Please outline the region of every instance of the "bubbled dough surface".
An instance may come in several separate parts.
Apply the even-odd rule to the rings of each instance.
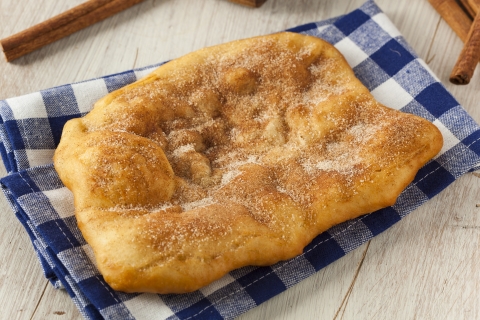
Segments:
[[[80,230],[94,251],[98,268],[113,289],[131,292],[183,293],[199,289],[234,269],[248,265],[267,265],[297,256],[316,235],[339,223],[393,204],[401,191],[411,182],[419,168],[435,155],[443,144],[438,129],[426,120],[390,109],[376,102],[365,87],[358,81],[341,54],[332,46],[317,38],[289,33],[278,34],[242,40],[200,50],[163,65],[145,78],[112,93],[97,102],[91,112],[83,118],[68,121],[54,159],[55,166],[64,184],[74,193],[76,214]]]

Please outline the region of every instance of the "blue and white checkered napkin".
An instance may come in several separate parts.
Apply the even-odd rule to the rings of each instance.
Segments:
[[[1,180],[2,187],[16,214],[30,236],[46,275],[56,287],[64,287],[85,317],[91,319],[211,319],[232,318],[256,306],[299,282],[385,230],[420,205],[434,196],[463,174],[480,167],[480,128],[439,82],[422,60],[417,57],[395,27],[373,1],[368,1],[358,9],[342,17],[296,27],[290,30],[324,38],[336,46],[345,56],[359,78],[379,101],[390,107],[419,115],[433,122],[443,133],[445,144],[439,155],[420,170],[414,181],[401,195],[395,205],[339,225],[320,235],[296,258],[267,267],[246,267],[232,272],[216,282],[193,293],[177,295],[129,294],[113,291],[103,280],[94,264],[92,250],[86,243],[76,226],[72,194],[61,183],[52,165],[52,155],[59,141],[63,125],[69,119],[82,116],[89,111],[95,101],[110,92],[136,80],[150,72],[155,66],[45,90],[0,102],[0,117],[1,153],[9,175]]]

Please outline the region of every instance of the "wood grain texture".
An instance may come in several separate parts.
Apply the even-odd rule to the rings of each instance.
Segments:
[[[476,263],[479,259],[480,225],[479,190],[480,178],[468,173],[435,198],[384,233],[299,284],[243,315],[239,319],[416,319],[479,319],[480,274]],[[297,25],[343,14],[361,5],[363,0],[318,1],[314,0],[268,0],[259,8],[254,9],[234,4],[224,0],[146,0],[141,4],[42,48],[11,63],[0,62],[0,100],[63,84],[79,81],[152,64],[179,56],[202,47],[242,38],[274,32]],[[28,238],[3,197],[0,195],[0,254],[3,258],[0,264],[0,319],[82,319],[66,291],[54,289],[43,276],[40,266]],[[454,86],[447,79],[464,44],[427,1],[409,0],[402,1],[376,0],[378,4],[395,24],[412,47],[474,118],[480,123],[480,72],[476,72],[468,86]],[[83,0],[58,1],[40,0],[22,0],[22,7],[15,0],[1,0],[0,5],[0,38],[13,34],[83,2]]]
[[[460,84],[464,85],[469,83],[476,67],[480,59],[480,15],[476,15],[467,37],[465,44],[459,56],[450,76],[450,81],[454,84]]]

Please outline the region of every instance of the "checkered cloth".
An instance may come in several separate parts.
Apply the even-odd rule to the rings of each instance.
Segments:
[[[0,101],[0,117],[1,154],[9,174],[1,180],[2,188],[16,215],[30,236],[47,278],[57,287],[66,289],[84,317],[90,319],[213,319],[232,318],[260,304],[306,278],[390,227],[423,203],[434,196],[463,174],[480,167],[480,128],[443,86],[422,60],[417,57],[395,27],[373,1],[368,1],[358,9],[344,16],[321,22],[307,24],[289,30],[323,38],[336,46],[345,56],[359,78],[379,101],[390,107],[419,115],[433,122],[443,133],[445,144],[440,154],[421,169],[415,179],[400,196],[395,205],[334,227],[315,238],[298,257],[267,267],[246,267],[233,271],[221,279],[193,293],[177,295],[129,294],[113,291],[104,281],[94,264],[92,250],[86,243],[76,226],[72,194],[61,183],[52,165],[52,155],[59,141],[63,125],[69,119],[82,116],[91,109],[93,102],[110,92],[136,80],[153,70],[154,66],[45,90],[23,96]]]

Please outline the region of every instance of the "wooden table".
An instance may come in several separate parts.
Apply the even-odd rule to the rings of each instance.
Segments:
[[[301,283],[241,316],[244,319],[480,319],[480,211],[479,202],[480,173],[470,173],[459,179],[446,190],[387,231]],[[222,0],[147,0],[139,5],[10,63],[0,62],[0,100],[55,86],[84,80],[170,59],[200,48],[236,39],[269,33],[306,23],[347,13],[362,4],[364,0],[341,0],[329,1],[307,0],[269,0],[259,9],[248,8]],[[27,235],[4,198],[0,195],[0,319],[80,319],[80,315],[65,291],[54,289],[44,277]],[[413,48],[475,119],[480,123],[480,72],[479,68],[470,85],[461,87],[449,84],[448,77],[463,44],[426,0],[376,0],[378,4],[396,25]],[[12,34],[79,4],[82,0],[57,1],[47,0],[0,0],[0,39]],[[2,164],[0,175],[6,175]]]

